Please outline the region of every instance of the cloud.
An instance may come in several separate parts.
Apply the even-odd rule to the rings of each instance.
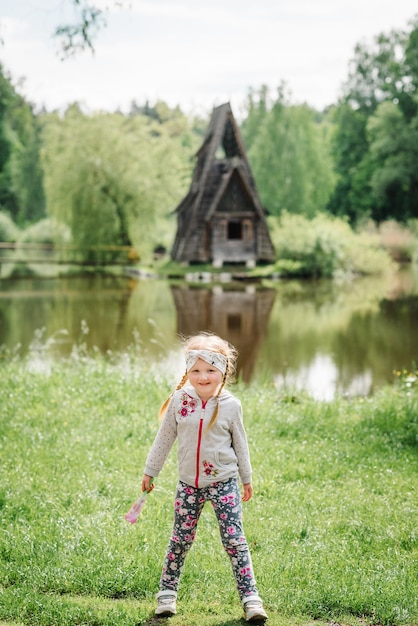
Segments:
[[[78,100],[92,109],[128,109],[131,101],[163,99],[170,105],[180,104],[185,111],[201,107],[208,111],[216,103],[226,100],[243,101],[250,87],[257,89],[266,83],[273,91],[284,79],[296,102],[306,101],[317,109],[336,101],[340,87],[348,72],[348,64],[354,53],[354,47],[361,39],[370,42],[379,32],[406,26],[415,11],[415,0],[398,0],[395,5],[383,4],[378,0],[295,0],[291,2],[280,0],[211,0],[210,4],[192,0],[122,0],[122,6],[131,5],[131,9],[116,9],[112,0],[96,0],[99,7],[111,6],[106,28],[99,33],[94,57],[87,53],[61,63],[56,54],[58,46],[52,35],[56,26],[68,17],[69,0],[36,0],[36,4],[4,0],[3,37],[6,43],[0,52],[6,68],[15,76],[27,76],[23,92],[33,101],[54,108]]]

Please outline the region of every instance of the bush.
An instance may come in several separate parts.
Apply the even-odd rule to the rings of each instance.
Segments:
[[[350,243],[348,252],[349,254],[349,260],[354,274],[373,275],[381,274],[394,268],[394,264],[391,256],[388,251],[381,247],[379,237],[370,233],[363,232],[361,233],[352,233],[352,237]]]
[[[71,240],[71,231],[69,227],[59,222],[52,218],[45,218],[36,223],[31,225],[25,229],[20,239],[22,243],[56,244],[68,244]]]
[[[393,220],[382,223],[379,227],[379,234],[382,247],[387,250],[394,260],[401,263],[410,263],[414,258],[418,258],[418,241],[416,235],[414,236],[413,231]]]
[[[341,273],[378,274],[390,269],[392,265],[390,257],[380,246],[379,236],[370,234],[356,234],[345,220],[320,214],[310,220],[302,216],[283,213],[280,218],[268,218],[272,237],[276,250],[277,260],[275,266],[275,270],[285,276],[302,276],[331,277]]]
[[[19,236],[19,229],[7,213],[0,211],[0,241],[5,242],[16,242]]]

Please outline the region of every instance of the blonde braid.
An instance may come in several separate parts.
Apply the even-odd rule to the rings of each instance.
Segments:
[[[211,429],[217,418],[219,412],[220,396],[221,393],[226,383],[228,376],[228,370],[229,368],[228,363],[228,359],[227,361],[226,370],[223,376],[223,379],[218,391],[216,395],[217,403],[210,421],[208,425],[207,430],[208,431]]]
[[[160,408],[159,413],[159,421],[160,419],[161,421],[164,416],[172,397],[174,397],[172,393],[165,401]],[[188,376],[187,369],[181,380],[177,386],[175,390],[176,391],[182,388],[187,380]]]

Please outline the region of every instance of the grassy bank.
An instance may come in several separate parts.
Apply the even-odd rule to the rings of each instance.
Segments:
[[[80,357],[64,364],[2,359],[0,395],[0,624],[122,626],[151,624],[160,571],[172,520],[172,497],[176,482],[175,453],[171,454],[137,524],[131,526],[122,517],[137,496],[144,460],[157,428],[156,412],[171,384],[134,355],[126,355],[116,362]],[[401,375],[399,385],[381,391],[375,398],[318,403],[303,396],[281,395],[271,386],[236,388],[243,402],[254,470],[255,498],[244,506],[246,533],[252,549],[255,572],[273,626],[335,623],[352,624],[418,624],[417,438],[418,390]],[[201,520],[196,542],[188,559],[179,596],[179,614],[169,622],[174,626],[241,625],[241,611],[227,559],[222,550],[213,513],[207,506]]]

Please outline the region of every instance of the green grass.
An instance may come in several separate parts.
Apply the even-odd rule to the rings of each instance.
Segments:
[[[0,621],[0,625],[97,626],[155,624],[153,613],[162,562],[172,523],[172,500],[176,482],[176,462],[173,450],[136,525],[129,525],[123,517],[138,494],[143,465],[158,426],[156,413],[170,386],[169,380],[132,353],[112,362],[80,355],[64,363],[4,357],[0,365]],[[255,496],[244,508],[246,534],[251,547],[255,572],[272,626],[320,624],[418,624],[418,539],[417,512],[418,390],[409,384],[384,389],[374,398],[319,403],[302,395],[281,394],[266,382],[262,387],[240,386],[235,390],[243,402],[254,471]],[[236,626],[243,623],[229,563],[222,549],[213,512],[207,507],[203,513],[194,547],[187,560],[178,599],[179,614],[168,621],[174,626]]]

